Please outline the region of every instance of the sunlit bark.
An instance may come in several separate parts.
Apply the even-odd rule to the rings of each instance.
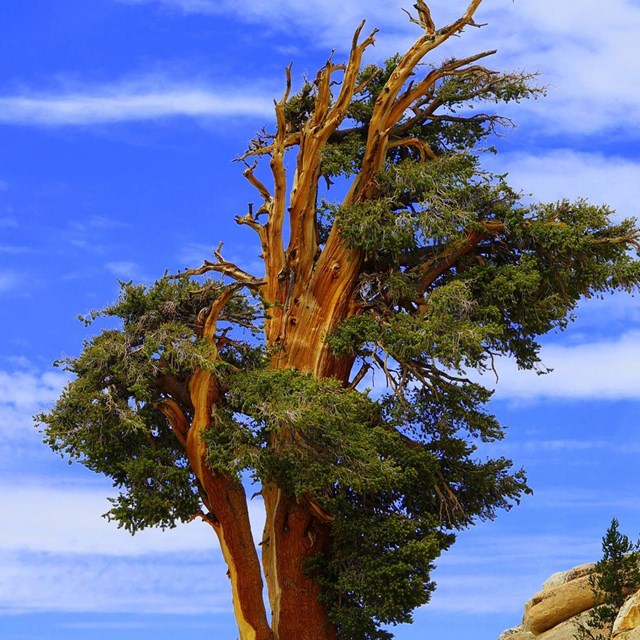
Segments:
[[[265,277],[258,280],[216,254],[217,262],[208,262],[197,272],[218,271],[260,294],[266,308],[265,334],[272,369],[292,368],[319,378],[333,377],[348,385],[354,358],[334,356],[325,339],[341,322],[361,312],[356,293],[365,258],[361,250],[347,247],[335,223],[324,245],[319,242],[316,213],[323,150],[344,122],[348,106],[359,89],[358,78],[365,50],[374,43],[375,31],[361,40],[364,23],[356,30],[347,64],[337,65],[330,59],[315,78],[315,108],[299,131],[291,131],[284,111],[291,92],[291,68],[286,70],[286,91],[275,105],[276,130],[272,138],[256,140],[241,159],[247,163],[244,175],[261,197],[261,205],[236,220],[258,233],[265,267]],[[267,519],[261,544],[263,568],[268,590],[273,634],[279,640],[335,640],[336,632],[319,600],[320,586],[305,570],[306,560],[331,549],[331,520],[318,504],[289,495],[273,484],[262,487]],[[353,180],[343,204],[353,204],[377,197],[377,177],[391,148],[416,147],[425,162],[435,157],[427,144],[407,134],[399,123],[412,106],[418,122],[436,112],[423,98],[440,78],[482,70],[471,64],[495,52],[491,51],[448,63],[428,73],[420,82],[411,82],[417,67],[426,55],[471,24],[481,0],[473,0],[458,21],[437,30],[426,5],[419,0],[417,22],[425,31],[403,56],[377,100],[368,129],[361,169]],[[189,458],[219,524],[215,525],[230,569],[236,614],[243,639],[268,637],[257,592],[261,589],[255,553],[248,550],[248,519],[240,507],[242,487],[226,485],[235,506],[221,509],[223,481],[207,472],[200,430],[210,428],[211,400],[206,380],[194,379],[191,390],[196,416],[188,434]],[[441,260],[434,259],[421,274],[425,288],[460,256],[472,250],[484,235],[476,232]],[[256,176],[257,160],[268,156],[273,185],[268,186]],[[285,162],[286,151],[296,148],[295,172],[289,183]],[[290,231],[287,247],[283,237],[285,227]],[[162,410],[170,415],[171,405]]]

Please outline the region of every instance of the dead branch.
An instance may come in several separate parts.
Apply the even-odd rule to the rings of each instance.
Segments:
[[[244,284],[236,283],[226,287],[218,297],[213,302],[207,314],[202,331],[205,339],[211,344],[215,346],[215,335],[218,318],[224,307]]]
[[[388,145],[388,148],[407,147],[415,147],[418,151],[420,155],[420,159],[423,163],[426,159],[434,160],[436,157],[430,146],[424,141],[414,137],[391,141]]]
[[[212,250],[218,262],[205,260],[202,266],[194,269],[188,269],[178,274],[166,276],[164,277],[168,279],[174,279],[204,275],[210,272],[215,272],[225,276],[231,277],[238,284],[248,288],[254,290],[265,285],[265,280],[256,277],[243,270],[234,263],[223,258],[221,254],[221,249],[224,243],[220,243],[217,249]]]
[[[353,379],[349,384],[349,390],[355,390],[360,382],[363,380],[366,374],[371,368],[371,364],[367,362],[364,362],[360,369]]]
[[[172,399],[166,399],[154,405],[166,418],[171,428],[179,442],[186,450],[187,444],[187,435],[190,427],[189,422],[182,410],[176,401]]]

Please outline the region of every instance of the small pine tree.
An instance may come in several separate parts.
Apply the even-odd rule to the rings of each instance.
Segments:
[[[585,621],[580,623],[578,631],[574,636],[577,640],[610,640],[612,636],[612,627],[618,613],[627,598],[640,588],[640,540],[634,543],[625,535],[620,532],[618,520],[614,517],[602,540],[603,557],[596,563],[594,572],[588,580],[597,601],[603,603],[592,609]]]

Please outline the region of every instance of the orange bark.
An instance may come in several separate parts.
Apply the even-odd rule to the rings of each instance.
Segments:
[[[263,489],[267,518],[263,541],[263,564],[272,612],[272,627],[278,640],[336,640],[335,627],[329,622],[324,607],[319,600],[321,593],[320,586],[311,574],[307,573],[304,569],[307,560],[329,550],[330,526],[313,515],[307,505],[274,486],[268,486]]]
[[[194,409],[194,417],[187,436],[186,447],[189,462],[204,492],[204,501],[211,514],[207,520],[216,531],[227,566],[232,589],[234,610],[241,640],[273,640],[274,636],[268,623],[263,598],[263,584],[258,556],[253,539],[248,512],[246,495],[240,480],[212,471],[207,462],[207,453],[204,435],[212,426],[212,417],[220,392],[217,381],[211,373],[199,370],[192,377],[189,388]]]
[[[347,386],[354,358],[334,356],[325,340],[341,322],[360,312],[356,293],[364,262],[363,251],[347,247],[335,223],[324,246],[319,243],[316,212],[323,149],[344,121],[349,105],[358,91],[357,80],[365,49],[372,44],[375,31],[359,43],[364,23],[356,30],[347,64],[338,66],[329,60],[315,79],[315,108],[300,130],[291,130],[284,113],[291,90],[291,71],[287,68],[287,85],[283,97],[276,104],[276,133],[271,139],[257,139],[243,158],[268,156],[274,186],[268,187],[254,175],[255,165],[247,165],[244,175],[260,194],[262,205],[236,220],[254,229],[259,236],[266,273],[263,279],[254,278],[216,253],[217,263],[207,263],[198,273],[213,270],[232,277],[238,284],[259,292],[266,306],[265,333],[273,369],[292,368],[319,378],[334,377]],[[213,375],[201,371],[192,377],[190,393],[195,415],[185,440],[189,461],[201,485],[214,518],[210,522],[218,534],[231,577],[235,609],[242,640],[335,640],[336,632],[319,600],[321,586],[304,569],[307,559],[331,550],[331,523],[314,500],[297,499],[274,485],[263,486],[266,520],[262,545],[262,561],[272,613],[271,627],[267,624],[258,558],[251,536],[244,491],[238,481],[215,473],[207,465],[203,435],[212,425],[218,393]],[[353,204],[378,196],[377,174],[383,169],[390,146],[416,146],[424,160],[434,156],[428,145],[402,133],[398,124],[406,112],[437,80],[492,52],[449,63],[427,75],[422,81],[412,83],[412,76],[425,55],[468,26],[482,0],[471,0],[461,19],[437,30],[424,1],[418,0],[419,20],[424,32],[402,58],[378,98],[369,124],[360,172],[355,177],[343,204]],[[425,288],[462,255],[472,250],[483,234],[474,235],[424,269],[421,275]],[[204,326],[204,335],[214,345],[215,323],[229,295],[212,306]],[[297,146],[296,170],[289,186],[285,162],[285,151]],[[170,402],[160,409],[172,420],[179,439],[184,437],[184,420],[176,419]],[[332,96],[332,86],[340,85],[338,96]],[[290,232],[288,247],[284,241],[285,228]],[[334,80],[335,73],[343,73],[340,83]]]

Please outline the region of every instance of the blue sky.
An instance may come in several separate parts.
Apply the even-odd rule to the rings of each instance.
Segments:
[[[75,317],[110,302],[117,293],[116,278],[151,281],[167,270],[199,265],[223,239],[227,257],[251,268],[259,251],[251,234],[232,223],[255,197],[233,161],[256,130],[271,122],[272,99],[281,95],[285,65],[294,60],[294,78],[313,74],[333,48],[341,58],[356,26],[364,18],[381,30],[369,59],[381,60],[409,43],[415,32],[400,9],[405,1],[323,0],[22,0],[0,5],[0,459],[0,636],[8,640],[171,638],[193,632],[223,639],[236,637],[221,556],[209,528],[196,522],[170,532],[148,531],[133,538],[99,518],[108,508],[109,483],[52,455],[41,443],[30,416],[53,402],[65,380],[50,364],[57,358],[78,353],[87,332]],[[430,605],[417,612],[415,625],[398,629],[398,639],[494,640],[502,630],[519,622],[523,604],[551,573],[598,558],[600,537],[615,514],[630,537],[640,532],[637,416],[640,408],[640,303],[637,297],[617,295],[584,303],[569,331],[545,338],[544,362],[555,370],[548,376],[518,373],[510,362],[498,362],[500,378],[492,408],[510,428],[507,440],[492,449],[526,467],[535,494],[511,512],[462,534],[456,546],[441,559],[435,577],[440,586]],[[596,203],[607,202],[622,215],[639,215],[640,155],[640,3],[636,0],[486,0],[476,17],[489,25],[454,41],[450,54],[498,48],[495,66],[539,71],[549,97],[508,111],[519,127],[496,142],[501,152],[491,163],[496,170],[509,171],[512,183],[542,200],[584,196]],[[431,10],[438,25],[463,11],[463,1],[434,0]],[[254,503],[255,521],[260,523],[259,503]]]

